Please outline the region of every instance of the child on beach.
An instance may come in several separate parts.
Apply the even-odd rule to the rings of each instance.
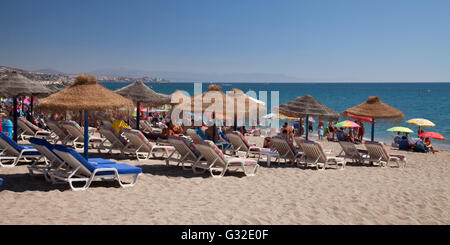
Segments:
[[[324,122],[321,120],[320,119],[317,130],[318,132],[318,139],[321,140],[323,139],[324,129]]]

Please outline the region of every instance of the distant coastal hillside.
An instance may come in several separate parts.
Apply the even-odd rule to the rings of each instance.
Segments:
[[[53,69],[42,69],[34,71],[30,71],[22,69],[4,66],[0,66],[0,77],[11,72],[11,71],[15,71],[32,80],[39,81],[45,84],[50,85],[59,85],[66,86],[72,83],[78,74],[67,74],[57,71]],[[162,78],[151,77],[147,76],[141,77],[117,76],[111,75],[106,75],[94,74],[99,81],[118,82],[125,82],[130,81],[141,80],[145,82],[169,82],[169,80]]]

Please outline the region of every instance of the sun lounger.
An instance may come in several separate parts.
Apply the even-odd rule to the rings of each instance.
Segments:
[[[34,147],[41,153],[41,157],[43,157],[46,165],[37,165],[38,161],[34,161],[32,165],[28,167],[30,175],[35,175],[35,172],[39,173],[44,174],[45,179],[50,182],[54,180],[49,176],[49,172],[53,171],[57,171],[65,165],[64,161],[53,151],[55,146],[51,144],[46,140],[38,138],[30,138],[29,140],[33,147]],[[107,163],[116,163],[111,161],[110,161],[99,158],[89,158],[89,162],[100,164]]]
[[[53,140],[55,144],[56,143],[61,142],[61,144],[66,145],[68,142],[72,137],[71,135],[67,133],[66,129],[61,126],[58,121],[51,121],[47,122],[47,125],[51,130],[53,132],[57,135],[56,136]]]
[[[201,129],[187,129],[186,132],[187,135],[191,137],[191,139],[205,140],[209,140],[205,134]],[[215,143],[217,146],[221,148],[221,150],[225,152],[226,150],[231,149],[231,145],[227,142],[221,141]],[[219,136],[219,140],[220,138],[220,134]]]
[[[405,167],[407,163],[405,155],[397,154],[389,154],[385,149],[383,144],[379,142],[372,142],[368,141],[364,143],[364,144],[368,152],[369,158],[365,161],[375,162],[381,165],[382,166],[387,167],[392,162],[396,162],[396,163],[399,168],[401,163],[404,168]]]
[[[280,158],[284,159],[285,163],[295,164],[300,165],[302,159],[304,155],[303,152],[300,151],[289,141],[287,139],[280,136],[273,136],[272,139],[274,149],[278,152]],[[279,163],[279,158],[278,161]]]
[[[122,128],[125,136],[129,141],[129,142],[126,148],[128,150],[132,150],[136,156],[138,160],[145,160],[150,158],[150,154],[151,156],[156,157],[155,153],[162,153],[161,157],[168,157],[171,152],[175,151],[175,148],[172,146],[164,146],[156,145],[152,143],[138,130],[129,129],[125,128]]]
[[[251,155],[256,156],[259,158],[261,157],[261,153],[265,152],[269,152],[272,150],[268,148],[259,147],[253,144],[250,144],[247,140],[241,133],[237,131],[234,131],[226,134],[226,136],[230,141],[232,148],[233,154],[237,154],[237,152],[241,151],[246,153],[245,157],[249,157]]]
[[[66,121],[62,121],[61,124],[67,131],[72,137],[71,142],[74,148],[77,149],[82,149],[84,146],[84,129],[80,127],[78,123],[74,121],[68,120]],[[89,145],[90,143],[92,148],[96,148],[102,143],[104,139],[98,137],[92,136],[92,133],[90,133],[89,140]]]
[[[306,166],[311,165],[319,169],[320,165],[322,168],[320,169],[325,170],[329,164],[335,164],[338,169],[340,164],[341,166],[341,170],[345,168],[345,159],[340,157],[327,156],[324,151],[319,142],[307,141],[300,144],[304,152],[305,156],[304,160],[306,164]]]
[[[52,138],[52,133],[48,131],[42,129],[30,122],[25,118],[23,117],[19,117],[19,119],[17,123],[21,131],[20,135],[18,136],[23,140],[25,140],[32,137],[36,137],[49,139]]]
[[[49,173],[51,177],[68,183],[72,190],[86,190],[94,180],[117,180],[121,187],[127,187],[134,186],[137,180],[138,176],[142,174],[142,169],[137,167],[122,163],[105,163],[99,164],[87,161],[87,160],[72,148],[56,145],[54,151],[70,168],[70,170],[65,172],[59,171]],[[131,183],[126,184],[121,181],[125,177],[132,177]],[[74,182],[85,182],[84,186],[78,187],[74,186]]]
[[[104,126],[100,126],[99,131],[101,135],[105,138],[102,142],[97,148],[99,153],[101,153],[101,150],[108,150],[108,154],[112,153],[112,150],[115,149],[120,151],[123,156],[127,150],[128,141],[111,126],[107,125],[102,125]],[[108,146],[104,145],[107,141],[111,144]]]
[[[222,152],[212,141],[208,141],[195,139],[193,142],[196,148],[201,154],[198,159],[192,166],[194,173],[202,173],[206,171],[209,171],[212,177],[218,178],[223,176],[227,170],[233,170],[242,169],[246,176],[254,176],[259,166],[256,160],[243,158],[237,158],[225,155]],[[214,171],[218,171],[220,174],[214,174]],[[246,167],[247,168],[251,168],[251,171],[247,171]],[[203,157],[206,161],[200,161]],[[203,169],[200,171],[197,169]]]
[[[341,141],[339,141],[340,147],[341,145],[342,150],[338,155],[338,157],[342,157],[345,159],[349,159],[353,161],[351,162],[363,163],[369,156],[368,157],[368,152],[364,150],[360,150],[356,148],[355,144],[351,142]]]
[[[19,161],[22,160],[26,162],[30,162],[41,157],[41,154],[32,146],[26,146],[20,145],[1,132],[0,133],[0,166],[5,167],[12,167],[16,166]],[[4,160],[13,162],[10,164],[5,164]]]
[[[187,135],[191,137],[191,139],[205,140],[209,140],[208,139],[201,129],[187,129],[186,132]]]
[[[305,142],[307,142],[307,140],[301,137],[294,137],[294,140],[297,145],[298,150],[299,152],[303,152],[303,149],[301,148],[301,144]],[[332,153],[332,149],[328,150],[323,149],[325,150],[323,151],[327,154],[331,154]]]
[[[183,169],[186,169],[185,166],[186,163],[193,164],[197,161],[200,156],[200,153],[196,148],[192,141],[186,137],[180,136],[169,136],[168,142],[177,150],[171,153],[166,160],[166,165],[169,166],[171,160],[172,161],[177,161],[177,166],[182,165]],[[179,158],[177,158],[173,157],[176,152],[177,154],[178,152]]]

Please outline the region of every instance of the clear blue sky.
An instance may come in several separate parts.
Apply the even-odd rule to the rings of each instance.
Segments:
[[[194,0],[158,1],[92,0],[88,1],[56,0],[15,0],[0,2],[0,65],[31,69],[51,68],[70,73],[86,72],[98,69],[123,67],[151,71],[169,71],[203,73],[273,73],[296,77],[300,80],[323,81],[450,81],[450,0],[389,0],[340,0],[320,1],[285,0],[279,1],[251,0]]]

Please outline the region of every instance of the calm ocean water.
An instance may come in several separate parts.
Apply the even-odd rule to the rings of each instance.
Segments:
[[[331,108],[339,112],[359,104],[366,100],[368,96],[379,95],[382,101],[404,112],[406,118],[401,122],[392,122],[379,120],[375,127],[375,136],[376,140],[391,141],[392,133],[385,130],[394,126],[406,126],[417,132],[417,126],[406,123],[406,120],[413,118],[425,118],[430,120],[437,125],[432,128],[425,128],[425,131],[431,131],[440,133],[448,139],[444,141],[438,140],[433,140],[433,144],[441,147],[450,148],[450,99],[450,83],[215,83],[222,86],[223,91],[228,91],[233,88],[237,88],[246,92],[251,90],[256,92],[257,94],[261,91],[268,91],[267,103],[270,109],[270,91],[279,91],[279,103],[281,104],[307,94],[312,96]],[[193,95],[194,88],[193,83],[146,83],[149,87],[158,92],[166,94],[172,94],[176,89],[184,90]],[[101,82],[106,87],[113,90],[128,85],[128,82]],[[365,137],[370,138],[370,125],[366,123],[366,133]],[[209,83],[203,83],[203,91],[207,90]],[[412,137],[417,136],[416,132]]]

